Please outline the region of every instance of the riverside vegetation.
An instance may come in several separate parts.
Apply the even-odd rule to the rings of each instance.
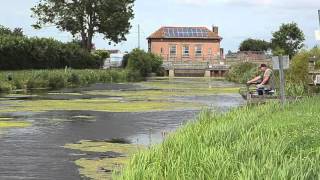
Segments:
[[[244,107],[232,110],[226,114],[222,114],[206,111],[202,112],[198,117],[198,121],[190,123],[176,132],[170,135],[162,144],[154,146],[149,150],[142,151],[133,156],[129,164],[120,175],[115,174],[113,178],[120,179],[135,179],[139,180],[148,179],[247,179],[320,179],[320,167],[319,163],[320,155],[320,132],[318,128],[320,124],[320,114],[318,110],[319,106],[320,97],[302,99],[301,101],[288,104],[283,110],[279,104],[273,103],[252,107]]]
[[[320,48],[314,48],[310,50],[303,50],[294,56],[291,61],[290,68],[285,71],[286,81],[286,94],[289,96],[302,96],[311,95],[320,92],[320,89],[316,87],[310,87],[308,83],[312,83],[312,79],[309,76],[309,57],[320,57]],[[258,66],[254,64],[249,62],[241,63],[232,66],[229,72],[226,77],[226,79],[233,82],[242,83],[246,83],[250,79],[259,74],[258,70]],[[277,71],[275,71],[275,83],[276,89],[279,89],[279,75]],[[318,61],[315,67],[315,70],[320,70],[320,64]]]
[[[86,86],[95,83],[108,83],[129,82],[138,81],[142,79],[139,73],[137,72],[125,70],[78,70],[67,69],[63,70],[36,70],[14,71],[4,71],[0,72],[0,92],[9,92],[13,90],[23,90],[44,88],[45,89],[58,89],[68,87],[73,87]]]

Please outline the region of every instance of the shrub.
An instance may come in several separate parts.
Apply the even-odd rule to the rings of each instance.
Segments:
[[[61,75],[57,75],[55,76],[50,76],[48,82],[48,87],[52,89],[58,89],[66,87],[66,83],[67,85],[65,78]]]
[[[108,51],[102,50],[96,50],[92,52],[92,55],[96,58],[99,63],[99,66],[102,67],[103,67],[104,63],[105,60],[110,57],[110,55]]]
[[[309,70],[308,68],[309,64],[310,52],[304,50],[304,51],[301,52],[294,56],[291,62],[290,68],[287,72],[287,79],[289,82],[296,83],[302,83],[305,85],[307,85],[309,81],[308,80],[308,74]]]
[[[2,81],[0,84],[0,92],[9,92],[13,89],[13,85],[10,83],[6,81]]]
[[[128,59],[128,63],[127,68],[132,71],[136,71],[140,72],[141,76],[146,77],[148,74],[153,72],[156,73],[160,72],[162,61],[161,57],[151,53],[146,53],[145,51],[138,49],[134,49],[129,55]]]
[[[126,68],[127,67],[130,54],[125,54],[123,58],[122,65],[121,66],[122,68]]]
[[[227,74],[226,76],[227,80],[239,83],[245,83],[249,80],[253,78],[254,76],[258,75],[258,69],[256,64],[255,64],[247,62],[243,63],[239,63],[235,65],[231,66],[231,68]]]
[[[81,84],[81,80],[79,76],[80,75],[74,74],[76,73],[71,73],[71,74],[68,78],[67,82],[70,84],[72,85],[70,86],[77,86]]]

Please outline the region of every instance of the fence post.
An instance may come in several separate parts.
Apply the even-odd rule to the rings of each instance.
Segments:
[[[279,66],[280,82],[280,96],[282,107],[284,107],[286,101],[285,92],[285,77],[283,63],[283,56],[279,56]]]

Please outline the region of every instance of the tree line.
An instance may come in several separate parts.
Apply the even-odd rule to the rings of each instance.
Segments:
[[[303,32],[298,26],[296,23],[292,22],[293,23],[283,24],[281,25],[278,31],[274,32],[273,32],[271,41],[270,42],[263,40],[250,38],[243,41],[240,45],[239,50],[242,51],[263,51],[265,52],[271,50],[273,54],[278,55],[288,55],[292,57],[297,54],[297,52],[304,46],[303,43],[304,39],[305,41],[305,36]]]
[[[13,31],[6,27],[0,26],[0,70],[10,70],[33,69],[59,69],[63,68],[68,67],[76,69],[93,68],[100,68],[103,59],[99,55],[91,53],[81,47],[78,43],[74,42],[65,43],[49,38],[28,37],[24,35],[21,28],[15,28]]]

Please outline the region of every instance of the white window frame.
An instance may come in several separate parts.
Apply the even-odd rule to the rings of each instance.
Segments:
[[[202,45],[195,45],[195,56],[197,57],[201,57],[203,53]],[[201,48],[199,48],[199,47],[200,47]],[[200,52],[199,50],[200,49]],[[198,53],[199,52],[201,53]]]
[[[185,57],[189,57],[190,55],[190,46],[188,45],[182,45],[182,56]]]
[[[176,57],[177,55],[177,45],[173,44],[169,45],[169,53],[170,57]],[[175,53],[171,53],[174,52],[172,50],[173,46],[175,50]]]

